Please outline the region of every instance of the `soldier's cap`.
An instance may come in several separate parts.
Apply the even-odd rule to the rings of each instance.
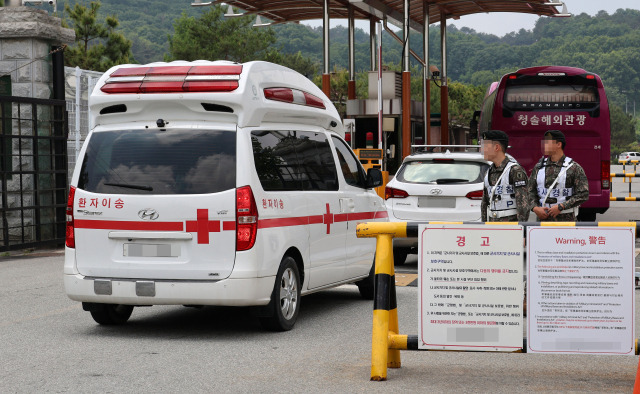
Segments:
[[[489,140],[499,142],[504,142],[505,145],[508,145],[509,139],[506,133],[500,130],[489,130],[485,132],[484,132],[482,136],[483,140]]]
[[[548,130],[544,135],[545,139],[550,140],[554,140],[558,142],[566,143],[565,137],[563,133],[561,131],[557,130]]]

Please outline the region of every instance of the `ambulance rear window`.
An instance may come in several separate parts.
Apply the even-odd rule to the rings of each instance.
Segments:
[[[127,130],[94,133],[90,138],[82,166],[78,187],[89,192],[117,194],[196,194],[215,193],[235,188],[236,168],[236,134],[230,131],[210,130]]]

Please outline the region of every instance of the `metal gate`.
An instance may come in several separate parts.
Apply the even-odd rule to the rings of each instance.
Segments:
[[[59,246],[64,243],[65,233],[65,215],[67,187],[67,150],[68,118],[64,100],[52,100],[4,96],[0,96],[0,159],[1,194],[0,209],[2,221],[0,235],[0,251],[43,246]]]

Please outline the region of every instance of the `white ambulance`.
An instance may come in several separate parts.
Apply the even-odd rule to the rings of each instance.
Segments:
[[[175,62],[144,65],[123,65],[112,68],[101,77],[90,98],[92,129],[83,146],[73,175],[68,199],[64,282],[68,297],[81,303],[99,324],[125,324],[135,306],[163,305],[208,305],[253,306],[265,329],[291,330],[300,310],[300,296],[355,281],[364,298],[372,298],[375,239],[357,239],[355,228],[360,221],[388,221],[384,204],[372,188],[382,184],[379,170],[365,172],[344,139],[341,121],[332,103],[311,81],[293,70],[267,62],[236,63],[220,61]]]

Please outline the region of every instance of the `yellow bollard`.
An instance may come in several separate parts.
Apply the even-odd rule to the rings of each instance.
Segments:
[[[389,325],[389,331],[396,333],[399,333],[399,329],[397,307],[396,289],[395,282],[395,271],[393,258],[391,258],[390,269],[391,276],[389,296],[390,298]],[[401,366],[400,349],[393,349],[389,348],[388,353],[387,368],[400,368]],[[392,253],[390,257],[393,257]]]
[[[388,341],[390,306],[390,290],[393,277],[393,264],[392,243],[393,235],[389,234],[382,234],[377,236],[375,270],[375,285],[372,335],[371,380],[377,381],[386,380],[387,376],[387,366],[389,358]],[[396,362],[400,361],[399,354]]]

